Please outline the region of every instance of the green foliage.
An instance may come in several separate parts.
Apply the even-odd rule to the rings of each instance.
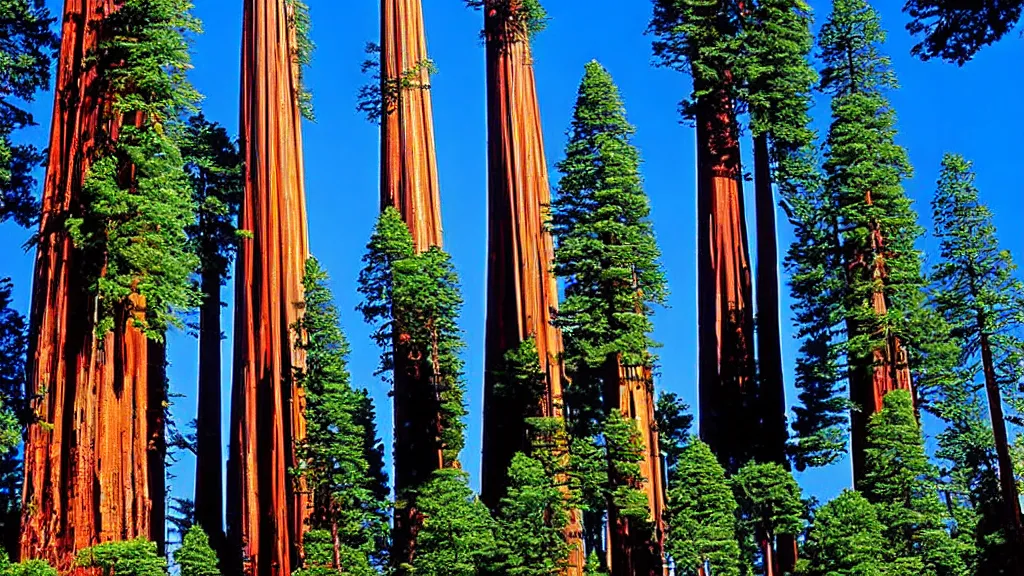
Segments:
[[[540,459],[518,453],[514,456],[508,471],[508,494],[502,499],[496,519],[497,562],[493,568],[495,573],[507,576],[552,576],[560,573],[567,565],[571,547],[565,540],[564,531],[569,521],[566,498],[557,481],[557,474]]]
[[[602,433],[609,469],[608,501],[620,515],[633,520],[640,529],[649,519],[649,503],[643,486],[646,481],[642,474],[641,465],[644,459],[644,449],[641,436],[635,420],[626,417],[618,410],[614,408],[605,420]]]
[[[750,463],[739,470],[731,480],[733,489],[740,512],[741,521],[747,534],[782,535],[796,536],[803,531],[806,507],[801,495],[801,490],[793,476],[779,463],[762,464]]]
[[[104,94],[111,100],[111,112],[120,125],[116,139],[109,133],[97,133],[97,147],[82,190],[83,214],[68,219],[67,226],[75,245],[85,253],[87,284],[98,299],[97,335],[102,335],[130,320],[150,338],[161,341],[168,326],[182,326],[175,312],[193,307],[199,299],[190,277],[199,260],[189,249],[186,230],[195,220],[191,186],[179,148],[181,128],[177,118],[192,110],[199,97],[186,78],[190,66],[188,34],[198,32],[199,24],[189,13],[189,0],[127,0],[104,20],[104,39],[89,60],[99,74]]]
[[[9,279],[0,279],[0,532],[17,529],[17,522],[21,505],[21,490],[23,482],[22,456],[19,450],[25,428],[32,416],[25,393],[26,387],[25,363],[28,340],[28,328],[25,318],[12,307],[12,285]]]
[[[58,38],[51,28],[55,20],[43,4],[33,0],[0,0],[0,223],[10,219],[22,226],[28,227],[37,222],[39,205],[34,196],[36,181],[31,172],[44,160],[44,155],[32,145],[16,145],[11,138],[16,131],[35,124],[34,118],[24,105],[33,101],[37,93],[49,87],[52,63],[58,46]]]
[[[347,363],[349,345],[340,327],[340,318],[328,285],[328,277],[314,257],[305,263],[303,315],[294,327],[297,334],[297,347],[306,353],[305,368],[297,373],[297,381],[306,393],[305,415],[307,426],[306,438],[296,447],[302,465],[297,472],[304,478],[313,496],[312,528],[337,534],[338,554],[360,562],[342,566],[369,565],[370,558],[376,558],[388,526],[386,477],[383,473],[379,443],[373,423],[373,406],[365,392],[357,392],[351,386]],[[332,538],[332,563],[335,543]]]
[[[670,479],[668,498],[669,505],[667,518],[669,526],[668,553],[675,562],[677,573],[683,576],[694,576],[707,573],[704,568],[707,564],[715,576],[738,576],[740,572],[740,553],[737,530],[737,503],[724,469],[706,444],[695,437],[690,439],[680,456],[674,475]]]
[[[434,472],[433,476],[419,490],[417,504],[423,516],[423,524],[417,536],[416,551],[412,569],[418,576],[483,576],[495,560],[496,544],[494,533],[495,524],[487,508],[473,493],[468,485],[468,474],[458,469],[442,469]]]
[[[211,122],[201,114],[191,118],[185,128],[181,151],[191,183],[192,197],[196,210],[197,219],[187,230],[193,250],[200,260],[200,271],[214,274],[223,281],[227,279],[230,265],[241,237],[236,224],[244,190],[242,167],[243,162],[237,144],[222,126]]]
[[[361,72],[371,80],[359,90],[356,110],[365,115],[370,123],[378,125],[383,121],[385,115],[391,115],[397,112],[400,102],[408,90],[427,90],[431,88],[430,77],[438,72],[433,60],[422,59],[403,71],[396,77],[383,78],[381,64],[381,46],[375,43],[367,43],[364,50],[367,56],[361,65]]]
[[[913,400],[909,392],[898,390],[885,395],[883,410],[871,417],[868,426],[865,454],[865,472],[861,487],[864,496],[874,504],[887,542],[886,558],[914,574],[953,576],[967,573],[957,546],[946,531],[944,509],[938,497],[933,480],[936,474],[925,452],[923,437],[914,411]]]
[[[539,0],[521,0],[517,3],[508,2],[503,0],[464,0],[467,6],[476,9],[483,9],[494,13],[494,18],[510,23],[514,30],[528,40],[545,29],[549,18],[546,11]]]
[[[78,551],[75,561],[76,568],[95,568],[100,570],[104,576],[166,576],[167,568],[166,560],[157,554],[156,544],[143,539],[109,542]]]
[[[395,355],[400,352],[407,361],[419,363],[419,373],[426,375],[436,388],[441,418],[441,443],[445,462],[455,462],[464,444],[465,417],[463,367],[459,354],[464,345],[457,322],[462,303],[458,278],[448,254],[438,247],[432,247],[420,254],[415,253],[410,232],[397,210],[389,207],[380,216],[363,260],[366,265],[359,278],[359,291],[365,298],[358,308],[375,329],[372,338],[383,350],[378,374],[387,374],[395,369]]]
[[[308,5],[303,0],[285,0],[288,10],[289,22],[295,34],[295,44],[292,48],[294,61],[298,71],[297,86],[295,95],[302,117],[311,121],[315,120],[312,95],[305,82],[305,72],[312,62],[315,45],[311,38],[312,22]]]
[[[208,537],[200,526],[192,526],[185,534],[181,546],[173,552],[174,563],[179,567],[181,576],[220,576],[221,572],[218,566],[219,561],[216,554],[210,545]]]
[[[972,59],[982,48],[999,40],[1014,28],[1024,12],[1024,0],[976,0],[968,6],[955,0],[908,0],[903,9],[913,20],[907,24],[907,28],[912,34],[925,36],[913,49],[912,53],[926,60],[936,57],[962,65]]]
[[[337,562],[335,562],[335,549],[333,537],[329,530],[319,529],[306,532],[303,538],[304,563],[302,568],[293,572],[294,576],[374,576],[381,573],[371,565],[370,558],[362,551],[343,545],[339,546],[337,550]]]
[[[584,571],[584,576],[607,576],[608,572],[603,566],[599,556],[593,551],[588,555]]]
[[[658,397],[655,414],[659,438],[660,453],[665,458],[668,474],[672,474],[680,457],[688,442],[694,418],[690,413],[690,406],[674,393],[663,391]]]
[[[20,563],[11,563],[5,550],[0,546],[0,576],[57,576],[58,572],[43,560],[30,560]]]
[[[805,556],[798,570],[798,574],[809,576],[879,576],[891,574],[883,558],[886,542],[882,534],[883,527],[873,506],[859,493],[847,490],[834,500],[821,507],[816,513],[805,544]]]

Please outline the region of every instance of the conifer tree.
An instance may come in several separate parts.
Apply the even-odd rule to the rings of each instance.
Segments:
[[[806,454],[799,463],[819,464],[834,461],[845,441],[842,389],[836,378],[837,364],[845,357],[853,409],[853,442],[855,477],[861,478],[865,419],[879,407],[881,396],[890,389],[911,387],[908,350],[914,343],[909,327],[911,315],[922,306],[920,255],[913,245],[920,234],[915,214],[901,184],[912,171],[905,150],[895,143],[895,115],[884,93],[897,87],[889,59],[880,51],[885,38],[877,13],[863,0],[835,0],[831,15],[819,35],[820,57],[823,62],[821,89],[831,97],[832,121],[825,148],[825,189],[792,208],[803,229],[798,231],[798,241],[811,243],[791,249],[790,264],[797,274],[793,287],[805,341],[797,377],[804,409],[797,411],[798,451]],[[833,333],[845,329],[845,339],[837,342]],[[820,288],[810,281],[820,279]]]
[[[303,315],[295,327],[298,348],[306,353],[305,367],[297,375],[297,381],[306,393],[305,414],[308,434],[296,449],[303,465],[300,471],[312,493],[313,511],[310,522],[312,531],[322,531],[328,534],[331,554],[326,565],[347,574],[372,573],[371,563],[379,559],[377,554],[387,529],[386,477],[375,457],[378,444],[375,428],[367,420],[373,416],[369,397],[351,387],[347,363],[349,346],[340,326],[340,318],[328,285],[328,276],[314,257],[305,263]]]
[[[962,157],[950,154],[943,159],[942,171],[933,205],[936,235],[941,243],[941,260],[933,269],[934,300],[938,310],[945,317],[962,346],[961,358],[969,384],[981,379],[986,394],[998,465],[1004,524],[1007,538],[1014,548],[1024,548],[1024,532],[1007,427],[1004,403],[1020,405],[1023,395],[1017,386],[1021,379],[1020,356],[1022,348],[1020,309],[1024,301],[1024,284],[1014,276],[1016,268],[1009,252],[1000,250],[991,213],[980,200],[971,164]],[[1018,562],[1024,564],[1024,558],[1018,556]]]
[[[738,506],[742,532],[746,538],[753,538],[759,553],[759,559],[764,575],[774,575],[783,573],[776,542],[779,537],[790,537],[790,543],[803,531],[806,507],[801,497],[801,490],[795,479],[781,464],[773,462],[765,464],[751,463],[739,470],[731,480]]]
[[[934,483],[936,472],[928,460],[921,431],[914,410],[912,398],[908,391],[896,390],[886,395],[883,409],[872,417],[868,425],[863,494],[875,507],[887,542],[886,557],[891,563],[907,573],[949,576],[963,576],[967,571],[956,544],[947,534],[943,508],[938,498]]]
[[[418,534],[416,552],[411,570],[419,576],[484,576],[495,561],[496,543],[494,534],[495,526],[487,508],[469,488],[467,473],[456,469],[442,469],[435,472],[430,480],[419,488],[417,498],[419,512],[423,515],[423,524]]]
[[[984,47],[996,42],[1012,30],[1024,13],[1024,0],[980,0],[969,5],[959,3],[955,0],[908,0],[903,9],[913,19],[906,27],[912,34],[925,36],[913,49],[912,53],[926,60],[937,57],[962,66],[971,59]]]
[[[659,395],[656,407],[656,418],[659,435],[660,449],[661,454],[665,458],[667,475],[672,476],[679,459],[689,440],[693,421],[693,417],[689,412],[691,408],[674,393],[664,391]]]
[[[187,230],[192,248],[199,259],[200,290],[202,294],[199,325],[199,378],[197,400],[198,412],[196,420],[196,496],[198,520],[217,549],[222,549],[225,539],[221,514],[223,507],[221,412],[221,344],[223,337],[221,326],[221,288],[229,276],[229,268],[235,254],[239,237],[236,222],[243,190],[241,167],[242,160],[235,143],[224,128],[200,115],[190,118],[185,131],[182,152],[191,184],[197,219]]]
[[[706,443],[692,437],[681,453],[674,475],[670,478],[668,502],[670,534],[667,546],[669,554],[675,563],[677,573],[683,576],[737,576],[741,573],[737,518],[738,506],[724,469]]]
[[[142,539],[107,542],[79,551],[76,556],[75,567],[97,569],[105,576],[166,576],[167,564],[166,560],[158,554],[156,544]]]
[[[194,221],[192,191],[179,146],[183,129],[179,117],[193,110],[199,96],[186,79],[190,65],[188,34],[198,32],[199,24],[188,12],[192,5],[186,0],[128,0],[104,19],[105,37],[93,58],[100,74],[101,89],[110,97],[112,110],[120,126],[116,136],[103,130],[96,134],[95,157],[82,189],[83,213],[68,219],[67,228],[76,247],[83,251],[90,291],[98,298],[97,335],[125,325],[129,318],[151,339],[161,340],[167,327],[182,325],[175,312],[193,307],[199,299],[190,277],[199,261],[189,248],[186,230]],[[130,162],[132,178],[124,178]]]
[[[0,553],[6,548],[13,553],[17,549],[21,503],[21,489],[23,481],[22,460],[19,449],[30,414],[25,396],[25,356],[27,348],[27,325],[24,317],[13,308],[12,297],[13,287],[9,279],[1,279],[0,284],[0,535]]]
[[[883,558],[886,542],[883,536],[883,527],[873,506],[861,494],[847,489],[839,496],[817,510],[805,544],[805,558],[801,562],[799,574],[809,576],[879,576],[891,574]]]
[[[191,527],[185,534],[180,547],[173,552],[174,563],[178,566],[181,576],[220,576],[221,572],[218,566],[219,562],[216,554],[210,544],[209,538],[201,527],[197,525]]]
[[[15,144],[13,134],[22,128],[36,124],[33,116],[23,104],[33,101],[36,94],[49,86],[51,65],[58,46],[58,38],[51,28],[55,20],[43,4],[34,0],[3,0],[0,4],[0,99],[0,223],[10,219],[22,226],[28,227],[38,220],[39,205],[34,196],[36,181],[31,172],[45,159],[41,151],[32,146]]]

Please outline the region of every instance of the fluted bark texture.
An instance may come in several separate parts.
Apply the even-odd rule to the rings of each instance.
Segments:
[[[698,253],[700,433],[726,467],[733,472],[746,461],[752,444],[749,432],[757,432],[756,416],[749,410],[754,371],[752,298],[749,247],[745,219],[739,144],[734,112],[730,99],[723,93],[717,97],[708,97],[697,106]]]
[[[70,570],[77,550],[107,541],[143,537],[163,544],[163,500],[164,482],[163,437],[164,362],[162,346],[149,342],[124,315],[117,319],[115,330],[99,340],[95,335],[96,300],[87,290],[81,254],[74,248],[65,228],[66,218],[79,215],[83,183],[96,142],[102,134],[115,139],[118,126],[99,87],[97,69],[86,61],[101,39],[103,19],[118,7],[113,0],[66,0],[63,17],[63,40],[57,73],[55,101],[34,279],[29,358],[29,384],[37,421],[30,426],[25,451],[25,477],[21,545],[21,559],[44,559],[62,571]]]
[[[228,470],[228,533],[230,549],[242,552],[233,564],[246,575],[289,576],[297,566],[301,550],[301,536],[309,511],[306,493],[288,470],[296,466],[295,443],[305,436],[303,392],[294,382],[293,371],[304,363],[291,328],[299,316],[298,304],[303,298],[302,279],[308,252],[300,123],[297,42],[288,0],[245,0],[242,61],[241,137],[245,163],[245,187],[239,227],[253,235],[240,245],[236,275],[234,373]]]
[[[562,418],[563,369],[559,358],[563,350],[560,331],[551,326],[552,312],[557,306],[557,285],[552,273],[553,241],[545,226],[545,208],[550,202],[549,183],[529,38],[513,16],[519,8],[518,0],[494,0],[484,4],[488,117],[488,248],[483,458],[482,467],[482,499],[494,509],[507,488],[507,470],[515,452],[529,448],[524,414],[507,410],[496,395],[497,375],[503,366],[506,353],[531,337],[535,339],[541,370],[546,374],[546,387],[538,415]],[[571,514],[569,536],[573,546],[568,574],[580,574],[585,561],[581,543],[582,531],[576,511]]]

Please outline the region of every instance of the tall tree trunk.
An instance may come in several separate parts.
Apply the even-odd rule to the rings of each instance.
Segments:
[[[196,521],[208,535],[212,547],[221,557],[225,557],[225,537],[223,523],[223,442],[221,428],[221,345],[222,339],[221,316],[221,276],[218,270],[207,269],[202,272],[201,285],[203,300],[200,310],[199,345],[199,373],[197,403],[196,444],[196,471],[194,501]]]
[[[757,438],[760,449],[759,461],[774,462],[787,466],[786,445],[788,440],[781,340],[780,300],[776,216],[776,206],[773,189],[773,182],[767,133],[754,138],[755,188],[755,198],[757,229],[757,339],[758,395],[757,411],[761,422],[761,431]]]
[[[723,89],[699,103],[697,109],[698,251],[698,302],[700,433],[727,470],[734,472],[752,457],[751,440],[758,432],[759,424],[751,409],[754,370],[752,297],[749,246],[745,218],[739,144],[733,104],[727,92]]]
[[[1024,574],[1024,530],[1022,524],[1019,496],[1010,449],[1002,403],[1002,397],[994,364],[992,348],[989,336],[983,329],[983,322],[979,321],[982,361],[991,421],[999,467],[1000,484],[1004,505],[1005,522],[1010,544],[1009,548],[1016,556],[1016,575]]]
[[[236,273],[234,374],[228,469],[228,548],[237,554],[229,563],[247,576],[291,576],[301,557],[301,540],[309,512],[308,497],[301,480],[288,472],[297,466],[295,445],[305,437],[304,392],[294,381],[294,371],[304,364],[304,355],[295,345],[296,336],[291,328],[301,316],[297,304],[303,300],[303,271],[308,254],[301,134],[301,118],[296,92],[299,81],[296,29],[289,0],[245,0],[243,22],[242,87],[240,132],[245,163],[245,186],[238,227],[253,234],[239,248]]]
[[[118,120],[110,116],[108,96],[102,93],[98,69],[87,60],[101,39],[103,21],[118,5],[112,0],[66,0],[63,18],[63,39],[57,71],[55,102],[35,268],[28,363],[28,388],[37,422],[29,427],[26,443],[20,555],[23,560],[44,559],[63,573],[71,569],[76,551],[106,541],[159,536],[163,515],[162,403],[154,406],[164,382],[152,383],[151,360],[162,369],[162,357],[152,358],[152,346],[125,313],[118,316],[113,331],[99,340],[95,334],[96,300],[88,291],[87,264],[66,233],[65,219],[80,215],[82,186],[98,142],[117,138]],[[133,306],[142,309],[146,302],[134,297]]]
[[[762,567],[764,576],[782,576],[781,572],[775,546],[775,542],[773,536],[768,532],[762,529],[758,529],[757,538],[761,549],[763,566]]]
[[[504,364],[505,354],[530,338],[534,338],[547,385],[539,407],[540,416],[563,418],[561,332],[552,326],[552,312],[557,306],[557,283],[552,273],[553,241],[544,224],[550,196],[535,78],[528,35],[515,12],[521,8],[520,0],[487,0],[484,4],[488,117],[488,234],[487,303],[484,386],[484,425],[481,499],[494,510],[507,489],[507,470],[515,452],[528,448],[526,415],[507,410],[496,391],[498,374]],[[585,562],[579,513],[571,510],[566,536],[572,548],[566,575],[580,576]]]

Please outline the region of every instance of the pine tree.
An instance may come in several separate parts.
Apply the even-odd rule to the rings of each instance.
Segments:
[[[130,318],[150,339],[161,340],[167,327],[182,325],[175,312],[193,307],[199,299],[190,277],[199,261],[189,248],[186,230],[194,221],[194,207],[190,183],[180,151],[182,114],[192,111],[199,96],[186,79],[190,64],[188,34],[198,32],[199,24],[188,12],[192,5],[186,0],[127,0],[104,20],[106,37],[93,57],[101,79],[101,88],[110,98],[119,127],[116,140],[110,132],[97,133],[96,155],[83,185],[83,214],[68,219],[67,226],[75,246],[83,251],[90,288],[98,299],[99,309],[96,331],[99,336],[124,325]],[[130,162],[132,179],[123,178]]]
[[[306,353],[305,367],[297,375],[297,381],[305,393],[306,437],[296,449],[303,464],[300,472],[313,496],[312,530],[324,531],[330,536],[331,552],[329,566],[346,574],[360,574],[369,571],[387,528],[386,480],[378,462],[368,461],[377,445],[374,428],[367,426],[367,417],[372,418],[372,405],[366,395],[352,389],[347,364],[349,345],[340,327],[340,319],[328,285],[328,277],[314,257],[307,261],[304,279],[303,316],[295,327],[298,348]]]
[[[882,533],[883,527],[873,506],[859,493],[848,490],[816,511],[805,545],[805,558],[802,562],[798,574],[809,576],[879,576],[891,574],[886,563],[883,559],[886,543]]]
[[[903,9],[913,19],[906,27],[912,34],[925,36],[913,49],[912,53],[926,60],[937,57],[962,66],[971,59],[984,47],[996,42],[1013,29],[1024,12],[1024,0],[981,0],[968,6],[959,3],[955,0],[908,0]]]
[[[980,376],[986,393],[997,458],[1003,504],[1003,521],[1011,547],[1020,548],[1024,545],[1020,506],[1003,404],[1020,405],[1023,395],[1016,387],[1021,378],[1020,351],[1024,345],[1019,332],[1024,325],[1019,318],[1019,310],[1024,301],[1024,284],[1014,277],[1016,267],[1009,253],[1000,250],[991,213],[980,200],[970,163],[958,155],[947,155],[943,160],[937,193],[933,202],[936,236],[941,242],[941,262],[934,267],[932,275],[937,309],[945,317],[962,346],[961,360],[971,384]]]
[[[188,530],[183,539],[181,547],[175,550],[173,554],[174,563],[179,567],[181,576],[220,576],[221,572],[218,566],[219,562],[216,554],[210,544],[209,538],[200,526],[193,526]]]
[[[34,118],[24,105],[34,100],[36,94],[49,86],[52,64],[58,45],[58,38],[51,28],[55,21],[43,4],[33,0],[2,0],[0,4],[0,66],[0,223],[10,219],[22,226],[28,227],[38,221],[39,205],[34,196],[36,181],[31,172],[44,160],[43,154],[33,146],[15,144],[12,137],[16,131],[35,124]]]
[[[105,576],[166,576],[167,566],[166,560],[158,554],[156,544],[142,539],[108,542],[78,551],[75,562],[76,567],[97,569]]]
[[[776,538],[790,537],[786,542],[792,542],[803,530],[806,507],[801,497],[801,490],[793,476],[779,463],[758,464],[752,463],[739,470],[731,480],[739,510],[741,530],[745,537],[754,539],[760,554],[759,558],[764,574],[773,575],[782,573]]]
[[[468,486],[468,476],[464,471],[453,469],[443,469],[435,472],[430,480],[420,487],[417,497],[418,509],[423,516],[423,524],[417,536],[416,556],[413,561],[412,572],[420,576],[483,576],[495,560],[496,544],[494,535],[495,525],[486,506],[481,502]]]
[[[865,497],[875,505],[888,546],[886,551],[888,560],[910,574],[960,576],[967,573],[957,547],[946,531],[944,512],[934,485],[935,470],[928,460],[920,427],[917,421],[910,392],[896,389],[885,396],[883,409],[869,420],[865,454],[865,472],[862,491]]]
[[[666,462],[666,471],[669,476],[673,475],[678,461],[690,438],[693,419],[689,405],[684,402],[674,393],[664,391],[659,395],[656,407],[656,418],[659,435],[660,451]]]
[[[22,458],[19,449],[30,414],[25,395],[25,356],[27,348],[27,325],[24,317],[13,308],[12,297],[13,287],[9,279],[1,279],[0,284],[0,529],[0,552],[6,547],[13,553],[17,548],[17,539],[21,508],[21,489],[23,481]]]
[[[224,128],[199,115],[191,118],[186,128],[181,151],[190,180],[197,219],[187,230],[192,248],[199,260],[200,289],[202,293],[199,326],[199,378],[197,399],[198,411],[196,422],[196,483],[195,498],[200,523],[208,533],[215,548],[221,550],[225,540],[221,512],[223,508],[221,413],[221,344],[223,337],[221,326],[221,288],[229,276],[229,268],[236,252],[239,235],[236,225],[243,189],[241,165],[242,161],[237,146]]]
[[[669,520],[670,533],[667,549],[675,564],[677,572],[683,576],[704,576],[709,573],[718,576],[738,576],[740,572],[740,549],[738,541],[737,511],[738,506],[723,467],[707,445],[696,438],[691,438],[681,454],[674,475],[669,479]]]
[[[803,462],[817,463],[834,461],[845,436],[834,365],[845,356],[853,406],[853,444],[855,476],[861,478],[865,419],[880,407],[881,396],[890,389],[911,387],[907,350],[915,345],[909,328],[911,315],[923,306],[920,255],[913,245],[921,232],[901,182],[912,172],[905,150],[895,143],[895,115],[884,93],[897,85],[888,59],[880,50],[885,38],[877,13],[863,0],[835,0],[832,13],[819,35],[820,57],[823,62],[821,89],[831,97],[832,121],[825,148],[825,187],[822,196],[813,193],[810,200],[795,209],[805,228],[797,237],[815,244],[791,249],[791,265],[799,274],[793,292],[802,300],[799,311],[805,337],[805,357],[797,377],[805,409],[797,412],[800,451],[810,454]],[[816,276],[824,281],[817,295],[806,282]],[[840,329],[845,324],[846,339],[837,343],[831,333]],[[819,223],[807,223],[808,216]]]

